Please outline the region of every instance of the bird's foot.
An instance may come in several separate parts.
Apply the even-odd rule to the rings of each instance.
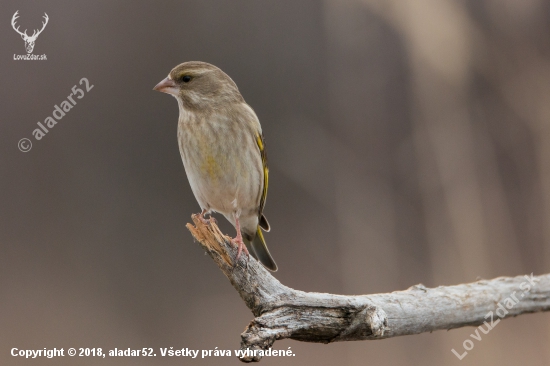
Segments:
[[[237,236],[233,239],[231,239],[231,242],[238,247],[237,256],[236,255],[235,266],[238,261],[239,261],[241,254],[244,250],[247,256],[246,268],[248,271],[248,260],[250,260],[250,255],[247,248],[243,241],[240,225],[239,218],[236,214],[235,216],[235,227],[237,232]]]
[[[247,256],[249,260],[250,255],[248,250],[242,239],[242,235],[238,235],[235,239],[231,239],[232,244],[236,246],[237,246],[238,249],[236,258],[236,262],[238,262],[243,251]]]
[[[211,217],[207,219],[203,216],[208,213],[209,214],[207,210],[203,209],[198,215],[199,220],[205,225],[209,225],[212,223],[216,223],[216,221],[214,217],[210,216]]]

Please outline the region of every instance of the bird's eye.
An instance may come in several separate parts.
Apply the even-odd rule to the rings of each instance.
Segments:
[[[186,83],[190,81],[191,80],[191,76],[187,75],[185,75],[184,77],[183,75],[182,81]]]

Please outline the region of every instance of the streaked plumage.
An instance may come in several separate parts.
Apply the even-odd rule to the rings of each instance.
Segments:
[[[177,98],[179,107],[178,136],[179,147],[185,170],[193,192],[204,213],[214,211],[223,214],[234,227],[241,229],[234,241],[241,247],[240,234],[250,253],[269,269],[275,271],[277,267],[268,250],[260,228],[269,231],[269,225],[263,213],[267,193],[268,173],[267,159],[261,126],[255,113],[245,102],[233,80],[217,67],[203,62],[186,62],[175,67],[166,79],[157,85],[154,89],[171,94]]]

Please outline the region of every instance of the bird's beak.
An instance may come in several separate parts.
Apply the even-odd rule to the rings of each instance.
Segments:
[[[174,95],[178,95],[179,91],[175,82],[167,77],[155,86],[153,89],[154,90]]]

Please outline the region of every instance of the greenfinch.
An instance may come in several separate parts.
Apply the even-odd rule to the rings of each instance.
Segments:
[[[270,231],[270,226],[263,212],[266,201],[268,182],[268,166],[264,138],[259,120],[252,108],[246,103],[235,83],[229,76],[216,66],[204,62],[192,61],[183,63],[173,68],[167,77],[154,87],[155,90],[173,95],[178,102],[179,114],[177,133],[179,148],[183,163],[192,191],[202,210],[199,216],[206,223],[204,215],[213,212],[221,213],[235,228],[237,233],[232,242],[238,247],[237,256],[238,261],[242,251],[256,258],[269,270],[276,271],[277,266],[266,245],[262,231]]]

